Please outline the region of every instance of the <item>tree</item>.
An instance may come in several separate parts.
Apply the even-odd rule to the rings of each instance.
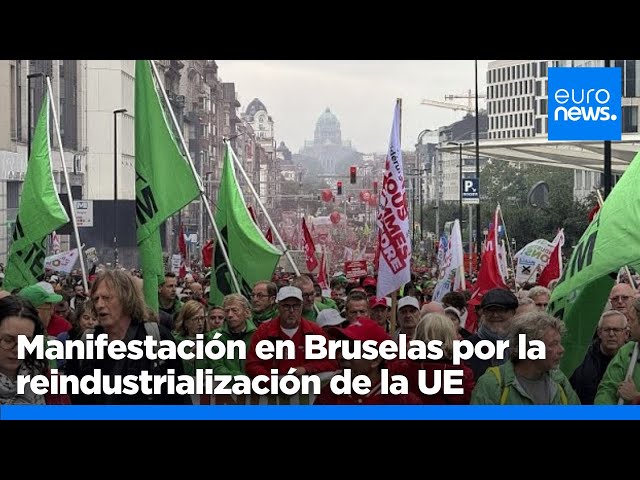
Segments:
[[[573,170],[569,169],[532,164],[517,164],[492,159],[482,171],[480,177],[481,201],[481,220],[482,228],[487,227],[492,221],[496,206],[500,204],[507,234],[510,240],[516,238],[518,248],[538,238],[553,239],[559,228],[565,228],[565,249],[578,241],[588,222],[588,209],[584,202],[578,202],[573,199]],[[545,181],[549,187],[549,208],[534,208],[527,203],[527,195],[531,187],[540,181]]]

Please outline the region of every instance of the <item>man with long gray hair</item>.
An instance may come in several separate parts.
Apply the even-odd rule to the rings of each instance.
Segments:
[[[107,334],[109,343],[119,340],[126,344],[132,340],[144,341],[147,336],[152,335],[156,341],[163,340],[176,341],[170,332],[163,326],[151,321],[141,292],[128,272],[117,270],[107,270],[100,273],[91,288],[90,296],[99,325],[93,331],[95,341],[100,334]],[[114,377],[127,375],[138,376],[145,370],[150,375],[166,375],[169,369],[174,369],[176,377],[185,374],[181,358],[162,360],[151,360],[145,356],[136,360],[125,357],[118,360],[112,359],[106,353],[102,359],[97,358],[97,347],[94,341],[92,356],[85,355],[85,359],[68,359],[66,373],[81,378],[87,375],[93,375],[95,370],[99,370],[99,375],[109,377],[110,387],[115,384]],[[101,393],[91,395],[82,393],[71,396],[72,404],[191,404],[190,395],[169,395],[163,382],[161,393],[146,395],[138,387],[138,393],[133,395],[105,393],[103,387]],[[136,384],[141,387],[138,380]]]

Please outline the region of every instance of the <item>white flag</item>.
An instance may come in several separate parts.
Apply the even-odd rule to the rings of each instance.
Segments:
[[[459,220],[455,219],[444,257],[443,263],[439,266],[440,270],[439,280],[434,290],[432,300],[439,302],[446,293],[453,291],[460,291],[466,288],[464,276],[464,257],[461,233]]]
[[[78,248],[56,254],[45,258],[45,270],[59,272],[70,273],[73,269],[75,264],[78,259]]]
[[[399,99],[395,107],[388,154],[386,160],[384,178],[377,211],[378,245],[379,252],[378,261],[377,298],[385,297],[403,286],[410,281],[411,244],[409,234],[408,211],[408,202],[406,196],[404,172],[402,158],[400,134],[401,104]]]

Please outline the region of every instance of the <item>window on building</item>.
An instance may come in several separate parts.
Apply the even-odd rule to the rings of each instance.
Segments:
[[[636,97],[640,96],[638,87],[637,83],[638,81],[637,68],[636,66],[638,62],[635,60],[625,60],[624,77],[624,88],[623,92],[625,97]]]
[[[544,99],[540,99],[540,114],[543,115],[547,115],[547,99],[543,98]]]
[[[622,106],[622,115],[623,133],[638,133],[638,106]]]
[[[547,62],[540,62],[540,77],[547,77]]]
[[[536,133],[539,134],[543,133],[542,132],[542,119],[538,118],[537,118],[535,122],[536,129]]]

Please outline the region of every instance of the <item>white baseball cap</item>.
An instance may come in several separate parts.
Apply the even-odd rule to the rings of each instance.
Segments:
[[[402,298],[398,301],[397,308],[399,310],[404,307],[407,306],[411,306],[418,310],[420,310],[420,306],[418,301],[415,297],[407,296]]]
[[[286,299],[291,298],[295,298],[303,301],[302,291],[299,288],[290,286],[281,287],[277,294],[276,301],[278,303]]]
[[[321,327],[332,326],[336,326],[342,324],[346,319],[340,315],[338,311],[334,309],[329,308],[320,311],[317,316],[316,323]]]

